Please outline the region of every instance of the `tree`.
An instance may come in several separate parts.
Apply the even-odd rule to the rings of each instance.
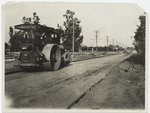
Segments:
[[[88,47],[85,45],[82,46],[82,51],[87,51]]]
[[[72,45],[73,29],[73,19],[74,21],[74,39],[75,51],[78,51],[79,47],[81,47],[81,44],[83,40],[83,36],[81,35],[80,37],[81,30],[82,32],[82,27],[80,26],[80,22],[82,22],[77,19],[79,18],[73,18],[73,15],[76,14],[72,11],[68,10],[67,9],[66,14],[62,15],[66,18],[66,21],[64,21],[63,26],[65,27],[64,31],[60,25],[59,28],[61,28],[62,32],[62,35],[61,36],[63,37],[62,41],[63,41],[62,43],[65,49],[70,50],[72,50]]]
[[[143,16],[139,16],[140,24],[140,26],[137,25],[138,28],[137,29],[135,33],[135,36],[133,37],[134,39],[133,45],[134,45],[137,52],[140,53],[142,53],[145,57],[145,20],[146,22],[145,18],[146,20],[145,15],[141,15]]]
[[[113,48],[114,46],[110,44],[108,47],[108,49],[109,51],[113,51]]]
[[[9,44],[5,42],[5,49],[9,49]]]
[[[13,29],[10,25],[9,30],[9,32],[10,38],[13,34]]]
[[[8,43],[5,42],[5,56],[7,52],[10,47]]]
[[[19,51],[19,47],[23,40],[21,37],[22,37],[24,32],[20,31],[22,30],[16,31],[14,32],[13,28],[10,26],[9,31],[10,38],[9,42],[11,46],[10,50],[13,51]],[[31,17],[28,18],[24,17],[22,19],[23,24],[39,24],[40,22],[39,21],[40,19],[37,15],[35,11],[33,14],[33,23]]]
[[[19,32],[15,32],[11,37],[9,41],[9,42],[11,45],[10,51],[18,51],[19,49],[19,47],[21,43],[21,38],[22,40],[21,35],[22,35],[21,31],[17,31]]]

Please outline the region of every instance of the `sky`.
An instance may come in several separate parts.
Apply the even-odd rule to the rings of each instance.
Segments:
[[[5,42],[8,42],[10,38],[8,32],[9,34],[9,27],[11,26],[13,27],[18,24],[22,24],[22,18],[23,16],[28,17],[33,17],[33,12],[36,12],[37,14],[40,18],[41,25],[46,24],[47,26],[57,28],[57,24],[63,26],[63,21],[67,20],[62,16],[65,14],[66,10],[70,10],[75,12],[75,13],[74,17],[78,18],[81,21],[80,26],[82,26],[82,31],[81,35],[85,36],[84,37],[83,41],[83,45],[90,46],[96,46],[96,39],[95,35],[96,35],[94,31],[98,29],[98,46],[105,46],[107,43],[106,38],[108,35],[108,44],[112,44],[114,38],[114,44],[118,43],[117,42],[126,47],[128,46],[131,47],[133,42],[132,38],[131,40],[131,36],[133,37],[137,28],[137,25],[140,25],[140,22],[138,18],[140,15],[144,15],[144,10],[137,5],[138,4],[130,3],[85,3],[57,2],[26,2],[10,2],[2,6],[2,9],[3,13],[2,18],[3,24],[2,29],[4,29]]]

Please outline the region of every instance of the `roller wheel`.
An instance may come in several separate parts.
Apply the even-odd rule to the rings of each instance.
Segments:
[[[64,66],[69,64],[70,62],[70,53],[69,52],[65,52],[63,55],[63,62]]]
[[[57,46],[59,45],[53,44],[49,44],[45,45],[42,51],[42,52],[45,56],[46,60],[46,62],[43,62],[42,65],[45,70],[58,70],[60,68],[61,62],[61,51],[59,47]]]

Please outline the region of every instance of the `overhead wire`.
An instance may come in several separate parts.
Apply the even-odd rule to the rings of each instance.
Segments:
[[[38,14],[39,16],[52,21],[58,24],[62,25],[64,24],[57,21],[44,16],[39,13]],[[92,36],[96,36],[95,35],[88,32],[84,30],[81,31]],[[26,11],[31,12],[31,11],[26,10]],[[59,17],[57,16],[53,15],[56,17]]]
[[[50,18],[44,16],[39,13],[38,14],[39,16],[54,22],[58,24],[62,25],[64,24],[57,21]],[[95,35],[84,30],[81,31],[83,32],[90,35],[95,37]],[[109,40],[108,40],[109,43],[113,42]],[[57,16],[53,14],[53,16],[57,17],[59,16]],[[26,10],[26,11],[31,12],[31,11]],[[107,42],[105,40],[102,42]],[[103,39],[102,37],[101,39]],[[33,13],[33,12],[32,11],[32,13]]]

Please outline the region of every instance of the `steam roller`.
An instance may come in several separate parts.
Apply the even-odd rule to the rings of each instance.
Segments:
[[[50,27],[44,26],[37,24],[21,24],[15,26],[15,29],[24,30],[23,35],[19,36],[22,40],[18,48],[19,54],[15,56],[14,67],[29,68],[37,68],[41,67],[45,70],[49,71],[50,70],[55,71],[61,68],[61,66],[63,67],[70,63],[70,53],[65,50],[63,44],[60,43],[60,29],[55,29]]]

